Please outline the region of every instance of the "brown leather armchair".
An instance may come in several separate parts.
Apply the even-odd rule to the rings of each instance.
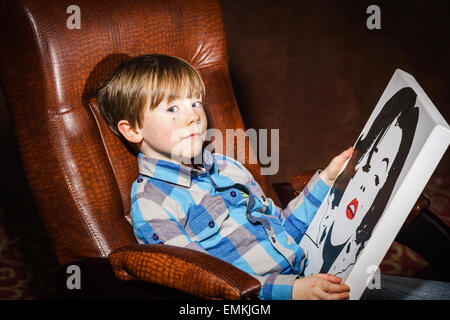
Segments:
[[[260,286],[256,279],[227,263],[208,255],[181,248],[164,245],[137,245],[131,228],[124,215],[130,210],[130,188],[138,173],[136,157],[108,128],[98,112],[94,98],[96,90],[124,58],[152,52],[164,53],[181,57],[190,62],[203,76],[207,92],[206,100],[209,125],[225,132],[226,128],[245,129],[230,81],[222,14],[219,2],[208,0],[176,1],[137,1],[113,0],[100,2],[87,0],[77,0],[81,16],[80,29],[68,29],[66,21],[74,12],[66,13],[68,2],[56,0],[7,0],[0,3],[0,77],[29,186],[61,266],[58,285],[60,296],[73,297],[102,297],[179,298],[242,299],[255,298]],[[271,186],[260,172],[259,164],[248,164],[249,155],[246,151],[246,165],[265,192],[279,206],[283,206],[301,190],[311,175],[298,175],[289,182]],[[66,266],[76,263],[81,269],[81,290],[68,290],[66,283],[68,276]],[[235,154],[240,150],[251,151],[248,142],[234,146]],[[120,281],[138,279],[145,281]]]

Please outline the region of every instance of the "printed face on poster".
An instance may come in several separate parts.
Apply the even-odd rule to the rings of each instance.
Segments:
[[[397,70],[361,133],[354,146],[355,151],[340,173],[300,243],[308,259],[308,263],[305,269],[305,276],[317,273],[331,273],[346,279],[365,248],[375,228],[382,228],[379,222],[389,203],[409,171],[435,126],[441,122],[449,128],[442,117],[437,120],[436,113],[440,115],[428,99],[422,96],[422,91],[419,86],[411,86],[404,79],[411,76],[401,71]],[[448,141],[442,144],[446,148]]]

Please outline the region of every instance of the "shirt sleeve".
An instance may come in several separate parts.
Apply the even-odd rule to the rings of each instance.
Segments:
[[[261,283],[261,289],[257,297],[264,300],[292,300],[292,293],[293,287],[295,280],[300,276],[292,274],[281,274],[274,273],[265,276],[255,275],[251,275],[255,278]]]
[[[173,213],[159,205],[149,198],[142,192],[134,192],[134,198],[132,195],[131,214],[131,220],[135,236],[139,244],[160,244],[162,243],[191,249],[202,252],[207,253],[200,245],[198,241],[192,240]]]
[[[287,233],[295,239],[296,243],[299,243],[326,196],[330,188],[319,176],[322,170],[317,170],[300,194],[289,202],[285,209],[276,206],[272,199],[268,198],[267,199],[272,207],[272,214],[276,214],[279,217],[283,224]],[[243,169],[249,178],[263,194],[263,190],[253,177],[249,170],[242,166]]]
[[[317,170],[300,194],[289,202],[285,209],[282,209],[274,205],[280,213],[280,217],[283,221],[287,233],[293,237],[297,243],[299,243],[322,203],[330,188],[319,176],[321,170]]]

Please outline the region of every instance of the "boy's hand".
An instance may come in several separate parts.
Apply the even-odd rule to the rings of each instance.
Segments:
[[[329,186],[331,186],[334,182],[337,176],[347,159],[351,157],[354,151],[353,147],[351,147],[346,150],[332,159],[328,166],[319,174],[320,178]]]
[[[329,274],[315,274],[307,277],[295,280],[292,293],[292,300],[345,300],[349,299],[349,293],[350,289],[347,284],[340,284],[342,278]]]

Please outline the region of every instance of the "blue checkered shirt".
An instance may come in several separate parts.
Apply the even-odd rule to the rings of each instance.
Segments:
[[[258,296],[262,299],[291,299],[293,283],[298,278],[307,262],[303,251],[298,244],[329,190],[329,186],[319,178],[319,170],[311,179],[301,194],[291,200],[285,209],[276,206],[273,201],[265,196],[263,191],[252,175],[240,162],[219,153],[212,153],[205,148],[203,152],[203,167],[194,168],[171,162],[147,157],[140,152],[138,159],[140,176],[133,184],[131,194],[131,212],[127,219],[132,224],[137,241],[141,244],[166,244],[184,247],[210,254],[227,262],[250,274],[260,281],[262,286]]]

